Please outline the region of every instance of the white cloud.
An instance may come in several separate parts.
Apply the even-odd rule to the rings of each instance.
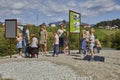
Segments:
[[[63,14],[68,14],[69,9],[74,10],[82,14],[82,16],[92,16],[101,15],[99,14],[109,12],[116,11],[120,11],[120,5],[114,2],[114,0],[81,0],[83,1],[77,0],[0,0],[0,16],[13,15],[11,14],[18,15],[30,15],[30,17],[32,12],[35,16],[35,14],[38,13],[44,14],[44,16],[52,16],[58,14],[65,15]]]
[[[69,6],[73,7],[77,6],[76,2],[74,1],[70,1],[66,4]]]
[[[20,14],[22,12],[19,10],[12,10],[11,12],[14,14]]]
[[[18,3],[12,3],[14,4],[10,6],[14,9],[20,9],[24,8],[24,3],[20,2],[16,2]]]
[[[52,17],[51,20],[51,22],[61,21],[65,20],[63,18],[59,17]]]
[[[79,5],[80,10],[79,10],[83,15],[88,16],[93,16],[100,15],[102,13],[110,12],[115,11],[119,11],[120,9],[120,5],[118,5],[118,4],[113,1],[115,0],[85,0],[87,1],[80,3],[82,2],[79,3],[80,7]]]

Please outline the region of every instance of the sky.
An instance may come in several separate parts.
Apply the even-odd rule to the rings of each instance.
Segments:
[[[120,18],[120,1],[118,0],[0,0],[0,21],[3,22],[6,20],[4,19],[16,19],[19,21],[17,22],[22,22],[24,24],[33,24],[38,25],[43,23],[44,21],[47,24],[51,22],[61,21],[64,20],[68,21],[69,19],[69,10],[72,10],[81,14],[81,21],[87,23],[91,24],[95,24],[101,21],[111,20],[115,19]]]

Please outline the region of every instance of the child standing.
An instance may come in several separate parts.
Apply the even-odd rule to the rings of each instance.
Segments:
[[[55,55],[58,56],[59,50],[59,37],[57,33],[58,32],[54,32],[54,44],[53,42],[54,47],[53,58]]]
[[[87,52],[87,42],[86,37],[87,39],[86,30],[82,30],[81,41],[81,50],[82,54],[86,54]]]
[[[22,34],[20,32],[19,35],[16,37],[17,41],[17,46],[19,55],[18,58],[22,58],[23,57],[22,52],[22,39],[23,41]]]
[[[37,43],[38,45],[38,40],[35,36],[35,34],[32,34],[32,44],[31,42],[32,53],[31,57],[37,57],[38,59],[38,47]]]

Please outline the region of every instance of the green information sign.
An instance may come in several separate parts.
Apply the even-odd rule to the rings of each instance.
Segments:
[[[80,33],[80,25],[81,21],[80,16],[81,18],[80,13],[75,12],[70,10],[69,13],[69,18],[70,30],[71,33]]]

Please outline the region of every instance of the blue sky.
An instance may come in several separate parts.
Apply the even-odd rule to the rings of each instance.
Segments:
[[[96,23],[101,21],[112,20],[118,18],[120,18],[120,1],[118,0],[0,0],[0,21],[4,22],[5,19],[15,18],[16,19],[24,24],[28,24],[29,23],[33,24],[38,25],[44,22],[47,23],[56,21],[67,20],[68,22],[69,16],[69,10],[73,10],[79,13],[81,13],[81,18],[82,22],[85,22],[91,24],[96,24]]]

